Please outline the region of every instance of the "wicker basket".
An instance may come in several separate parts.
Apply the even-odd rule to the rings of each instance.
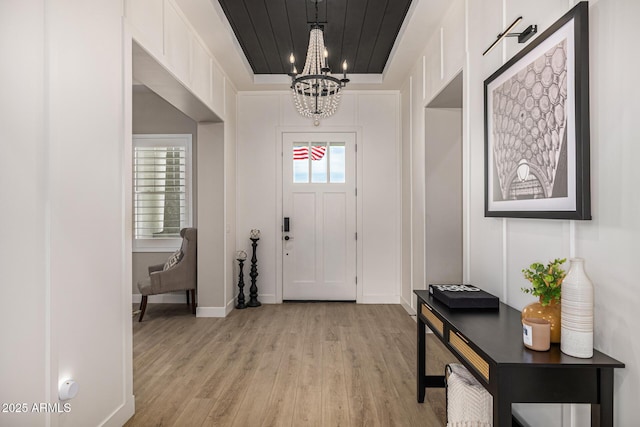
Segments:
[[[492,427],[492,417],[493,409],[492,396],[462,364],[450,364],[445,367],[446,387],[447,427]]]

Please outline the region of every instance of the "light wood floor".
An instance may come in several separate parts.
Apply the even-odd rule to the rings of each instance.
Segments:
[[[144,322],[140,323],[134,318],[133,336],[134,352],[134,392],[136,399],[136,414],[125,426],[327,426],[441,426],[445,425],[444,390],[429,388],[425,404],[416,402],[416,351],[415,322],[400,305],[360,305],[344,303],[287,303],[233,311],[226,319],[194,318],[185,305],[149,304]],[[428,338],[428,373],[443,373],[445,363],[455,360],[431,334]]]

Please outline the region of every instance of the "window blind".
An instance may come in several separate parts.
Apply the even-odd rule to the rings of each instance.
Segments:
[[[158,239],[179,237],[180,229],[187,224],[188,211],[187,174],[187,151],[185,146],[164,146],[143,145],[134,147],[133,183],[134,189],[134,239]]]

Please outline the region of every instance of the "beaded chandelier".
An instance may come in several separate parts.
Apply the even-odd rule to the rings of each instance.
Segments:
[[[314,125],[318,125],[320,119],[329,117],[335,113],[340,103],[341,90],[350,81],[346,77],[347,64],[346,60],[342,63],[343,73],[343,78],[339,79],[328,74],[331,72],[327,62],[328,52],[324,45],[323,28],[318,22],[318,0],[310,0],[315,3],[316,21],[311,27],[307,54],[305,64],[302,73],[298,75],[293,54],[290,55],[291,71],[288,75],[292,78],[291,86],[295,107],[302,116],[314,119]]]

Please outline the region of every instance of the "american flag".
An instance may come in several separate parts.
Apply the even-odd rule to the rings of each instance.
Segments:
[[[293,160],[305,160],[309,158],[309,148],[305,146],[301,147],[293,147]],[[311,146],[311,160],[321,160],[324,156],[326,150],[326,146]]]

